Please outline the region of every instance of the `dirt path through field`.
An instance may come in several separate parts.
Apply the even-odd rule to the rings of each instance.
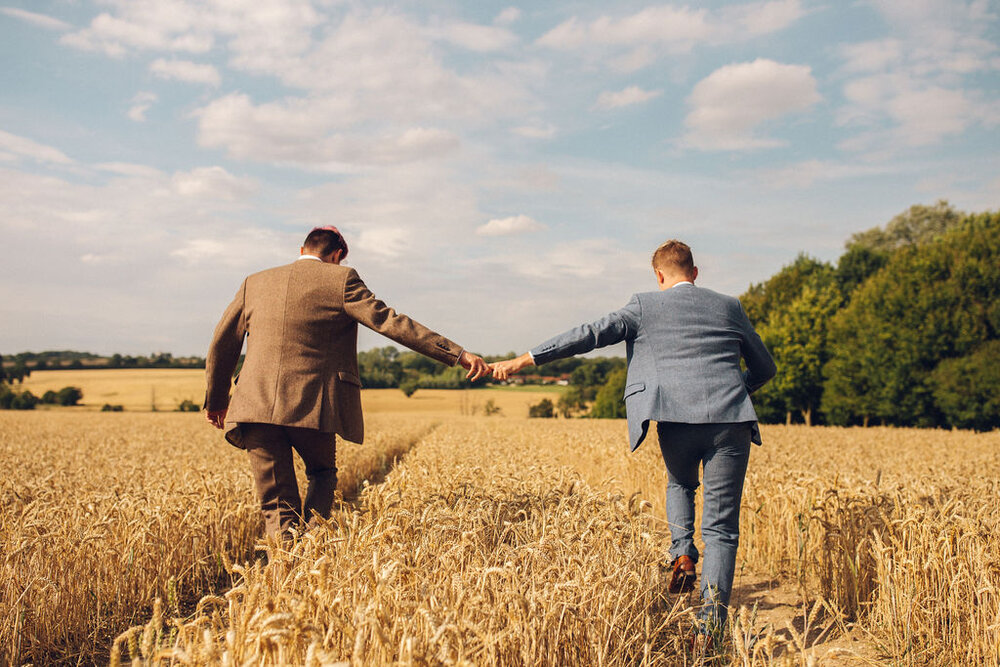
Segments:
[[[879,665],[888,664],[879,654],[868,633],[855,625],[840,623],[820,608],[814,613],[815,603],[804,599],[796,582],[758,575],[745,574],[736,578],[731,602],[734,613],[743,608],[749,613],[754,630],[762,637],[770,629],[796,651],[812,657],[818,665],[831,666]],[[776,656],[789,652],[778,650]]]

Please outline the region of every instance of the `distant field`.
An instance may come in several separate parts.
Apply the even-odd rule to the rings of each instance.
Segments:
[[[185,398],[201,405],[205,392],[204,371],[199,369],[102,369],[71,371],[35,371],[24,381],[24,387],[39,397],[47,390],[57,391],[67,385],[81,388],[84,395],[82,406],[86,409],[99,409],[105,404],[122,405],[126,411],[153,411],[173,411]],[[555,400],[562,387],[516,387],[512,386],[469,390],[444,390],[420,389],[409,399],[399,389],[372,389],[362,391],[363,404],[367,412],[417,412],[436,415],[468,415],[481,414],[486,402],[492,399],[505,416],[525,417],[529,406],[545,398]]]
[[[66,386],[75,386],[81,388],[84,394],[82,405],[98,409],[105,404],[118,404],[130,411],[151,411],[155,401],[156,410],[173,411],[185,398],[201,404],[205,393],[204,371],[199,369],[101,369],[97,370],[54,371],[34,371],[24,382],[24,388],[39,396],[48,390],[56,391]]]

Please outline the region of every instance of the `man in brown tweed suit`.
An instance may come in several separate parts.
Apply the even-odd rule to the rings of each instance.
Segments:
[[[451,366],[457,363],[468,369],[467,379],[476,380],[490,372],[484,360],[376,299],[354,269],[339,265],[349,252],[345,239],[334,226],[313,229],[305,240],[297,261],[247,276],[216,327],[207,358],[206,418],[217,428],[226,428],[226,440],[248,452],[268,535],[284,535],[302,519],[311,520],[313,513],[328,518],[336,489],[335,435],[360,444],[364,438],[357,353],[358,323],[431,358]],[[300,499],[293,466],[292,448],[303,458],[309,483],[304,505]],[[231,381],[246,336],[246,358],[230,400]]]

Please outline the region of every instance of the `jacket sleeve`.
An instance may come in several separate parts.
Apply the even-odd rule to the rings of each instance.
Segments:
[[[581,354],[636,337],[641,319],[641,304],[637,295],[633,295],[626,306],[594,322],[578,326],[552,338],[531,349],[529,353],[537,366],[548,362]]]
[[[400,314],[380,300],[370,291],[355,270],[351,269],[345,282],[344,301],[345,312],[355,320],[376,332],[417,352],[449,366],[454,366],[463,350],[460,346],[405,315]]]
[[[232,377],[241,352],[246,331],[245,308],[245,300],[246,280],[244,280],[235,297],[226,309],[215,329],[213,337],[206,359],[206,380],[207,388],[204,408],[211,411],[218,411],[228,408]]]
[[[754,328],[741,304],[739,304],[739,314],[742,330],[741,353],[748,369],[743,372],[743,379],[749,393],[755,392],[775,376],[777,370],[774,360]]]

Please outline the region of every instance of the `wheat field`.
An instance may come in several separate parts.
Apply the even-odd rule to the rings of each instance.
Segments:
[[[765,427],[763,447],[753,449],[746,487],[730,638],[710,656],[693,655],[686,641],[693,599],[664,596],[667,539],[663,506],[665,475],[655,440],[628,454],[623,421],[529,420],[517,414],[489,418],[474,414],[458,400],[450,409],[375,413],[369,419],[369,443],[338,445],[339,486],[345,497],[329,521],[286,547],[259,544],[261,528],[246,464],[197,414],[0,413],[0,461],[10,473],[0,480],[0,663],[62,662],[164,664],[688,664],[755,665],[788,664],[1000,664],[1000,521],[996,509],[1000,463],[1000,434],[912,430]],[[793,612],[777,620],[758,591],[764,586],[792,592]]]

